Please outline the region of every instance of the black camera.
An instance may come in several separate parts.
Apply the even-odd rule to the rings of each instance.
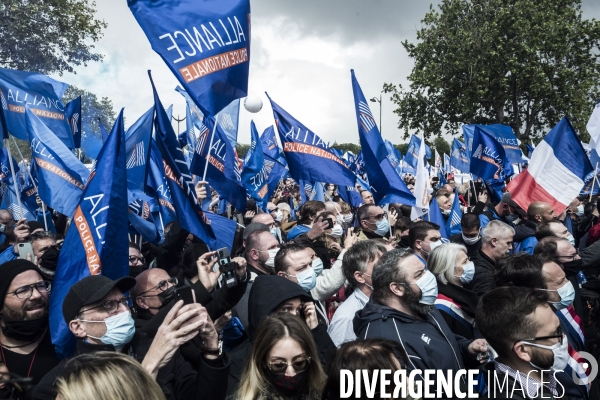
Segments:
[[[239,267],[237,263],[232,262],[228,248],[217,249],[218,265],[223,277],[225,283],[228,288],[235,287],[238,283],[237,277],[235,274],[235,270]]]

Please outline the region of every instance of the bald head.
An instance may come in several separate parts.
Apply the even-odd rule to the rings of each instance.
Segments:
[[[556,219],[556,216],[553,210],[549,203],[538,201],[533,201],[529,206],[527,210],[528,219],[539,223],[552,221]]]
[[[272,228],[275,222],[271,214],[267,213],[260,213],[262,214],[257,214],[252,218],[251,222],[254,223],[261,223],[266,225],[270,228]]]
[[[7,224],[11,221],[13,220],[12,216],[7,210],[1,209],[0,212],[0,223],[3,224]]]
[[[454,188],[449,184],[444,184],[446,185],[443,185],[441,189],[447,190],[448,192],[452,193],[454,192]]]
[[[326,211],[331,213],[335,215],[337,215],[341,213],[341,209],[340,205],[332,201],[327,201],[329,202],[325,202]]]
[[[130,291],[130,295],[138,309],[139,310],[146,310],[154,315],[157,314],[160,309],[163,305],[161,300],[158,295],[171,288],[175,282],[168,282],[171,278],[165,270],[158,268],[151,268],[140,273],[136,278],[136,286]],[[159,287],[161,282],[167,281],[167,285],[162,289]]]
[[[158,268],[151,268],[140,273],[136,278],[136,285],[131,291],[131,297],[133,298],[155,286],[161,281],[170,279],[169,274],[165,270]]]

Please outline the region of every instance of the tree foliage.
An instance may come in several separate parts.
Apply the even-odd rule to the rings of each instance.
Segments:
[[[237,145],[236,143],[236,148],[237,154],[239,159],[243,159],[246,155],[250,148],[250,145],[246,144],[242,144],[238,143]]]
[[[113,107],[112,101],[106,97],[100,99],[93,93],[70,85],[66,90],[62,100],[64,104],[80,96],[82,97],[82,135],[95,135],[101,138],[99,119],[105,128],[110,131],[116,119],[117,114]]]
[[[344,152],[344,153],[348,151],[349,151],[355,154],[357,154],[361,151],[360,145],[352,143],[345,143],[339,144],[336,142],[330,147],[338,149]]]
[[[445,130],[456,135],[462,123],[503,123],[511,126],[518,138],[524,141],[533,136],[540,136],[567,114],[579,133],[585,133],[585,125],[600,94],[600,21],[582,19],[581,0],[442,0],[437,10],[432,5],[422,21],[423,26],[417,33],[418,43],[402,43],[415,64],[409,78],[411,90],[405,91],[402,85],[384,84],[385,91],[392,94],[392,99],[399,107],[394,111],[400,118],[399,127],[405,130],[405,137],[412,130],[423,131],[426,137],[439,134]]]
[[[86,66],[89,61],[101,61],[102,55],[93,52],[94,47],[91,43],[99,40],[102,35],[102,29],[106,27],[106,23],[94,18],[96,4],[87,0],[1,0],[0,5],[0,65],[13,69],[39,72],[44,74],[70,72],[75,72],[74,67],[82,65]]]

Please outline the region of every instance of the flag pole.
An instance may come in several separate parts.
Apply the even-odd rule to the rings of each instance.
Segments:
[[[20,192],[18,189],[18,185],[14,169],[13,161],[10,148],[10,142],[7,138],[7,150],[11,172],[15,188],[15,196],[16,196],[19,209],[20,214],[21,213],[23,209],[22,208],[20,196]],[[22,215],[19,216],[22,217]],[[13,217],[14,219],[14,214]]]
[[[590,191],[590,196],[589,200],[591,203],[593,191],[595,182],[596,182],[597,178],[598,167],[598,163],[597,161],[595,168],[593,180],[592,185]]]
[[[45,211],[46,213],[45,204],[42,200],[41,202],[42,204],[43,217],[44,221],[45,231],[48,231],[48,226]],[[37,195],[39,195],[39,192],[38,187],[35,182],[35,181],[31,175],[29,168],[28,167],[27,172],[27,173],[33,185],[36,190]],[[24,158],[14,138],[15,137],[11,137],[15,146],[16,147],[22,162],[24,161]],[[32,158],[31,162],[33,162],[33,148],[32,151]]]
[[[215,131],[216,131],[218,122],[218,114],[215,118],[215,123],[210,136],[209,146],[206,159],[205,168],[203,175],[203,181],[206,181],[206,176],[209,162],[212,145]]]

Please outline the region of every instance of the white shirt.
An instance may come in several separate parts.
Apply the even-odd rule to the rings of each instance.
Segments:
[[[327,332],[336,346],[339,347],[344,343],[358,339],[354,332],[353,323],[356,312],[363,309],[369,299],[359,288],[356,288],[352,294],[336,309]]]

